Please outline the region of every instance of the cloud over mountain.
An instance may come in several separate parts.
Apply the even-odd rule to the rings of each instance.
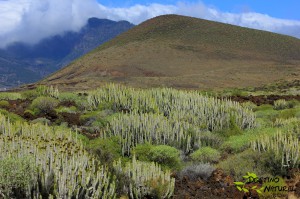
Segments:
[[[159,4],[139,5],[139,4],[129,7],[123,8],[107,7],[94,0],[20,0],[0,0],[0,47],[3,47],[12,42],[21,41],[29,43],[36,43],[41,39],[49,36],[62,33],[69,30],[77,31],[86,23],[87,19],[91,17],[106,18],[114,20],[127,20],[135,24],[138,24],[147,19],[164,14],[178,14],[190,16],[217,21],[236,25],[285,34],[300,38],[300,21],[280,19],[269,16],[265,14],[252,12],[244,13],[235,13],[223,12],[202,3],[184,3],[180,2],[175,5],[165,5]]]

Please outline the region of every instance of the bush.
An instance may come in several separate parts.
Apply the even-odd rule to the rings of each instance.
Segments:
[[[297,102],[293,100],[291,101],[287,101],[283,99],[279,99],[279,100],[274,101],[274,106],[273,106],[275,110],[281,110],[285,109],[290,108],[296,107],[294,106],[298,103]]]
[[[51,121],[46,118],[38,118],[33,120],[32,119],[31,123],[36,124],[36,123],[40,123],[44,125],[47,125],[45,124],[50,125],[51,125]]]
[[[77,109],[75,106],[68,107],[62,106],[58,108],[55,110],[59,113],[65,112],[68,113],[76,113]]]
[[[262,177],[271,176],[268,171],[264,166],[263,160],[263,156],[257,152],[252,151],[254,150],[249,149],[242,152],[229,157],[225,160],[219,163],[218,166],[224,170],[226,174],[230,175],[234,177],[235,181],[238,181],[243,180],[242,176],[244,176],[246,172],[251,172],[255,173],[259,176]]]
[[[88,110],[91,111],[92,109],[92,108],[89,103],[88,103],[86,99],[77,99],[75,102],[77,107],[80,111],[84,111]]]
[[[298,111],[297,109],[288,109],[284,110],[280,111],[280,112],[277,117],[278,118],[287,119],[295,117],[297,117]],[[276,119],[275,117],[274,122]]]
[[[77,94],[73,93],[69,93],[65,92],[66,93],[62,93],[58,96],[60,97],[58,98],[60,102],[76,102],[77,99],[78,101],[79,97]]]
[[[238,153],[243,151],[249,148],[249,143],[250,141],[255,139],[256,135],[259,135],[263,133],[261,129],[257,129],[259,130],[252,130],[244,132],[242,135],[235,136],[231,136],[221,145],[220,149],[229,153]],[[273,128],[272,131],[274,130]]]
[[[0,182],[1,192],[8,198],[25,198],[24,195],[26,195],[26,189],[34,184],[36,180],[37,172],[36,167],[32,164],[32,160],[28,157],[23,157],[21,158],[8,158],[0,160]]]
[[[199,149],[191,154],[190,157],[191,157],[193,161],[197,161],[205,163],[206,162],[215,163],[219,160],[221,156],[219,151],[210,147],[203,147]]]
[[[100,138],[93,140],[92,139],[88,145],[88,150],[94,154],[99,159],[102,164],[110,164],[115,160],[121,157],[121,150],[119,144],[119,138],[115,137],[109,137],[111,138],[103,139]]]
[[[21,96],[24,98],[30,100],[32,100],[40,96],[38,92],[35,90],[28,90],[23,92],[22,91]]]
[[[9,107],[9,102],[5,100],[1,100],[0,103],[0,108],[5,108]]]
[[[241,106],[250,109],[248,110],[253,110],[257,107],[256,104],[252,103],[254,102],[249,101],[241,103]]]
[[[187,176],[190,180],[194,180],[194,181],[198,179],[199,178],[206,180],[210,177],[212,173],[215,169],[211,164],[207,163],[197,163],[199,164],[195,164],[185,167],[179,174],[179,178],[181,179],[185,176]]]
[[[59,101],[51,97],[42,97],[44,96],[36,98],[32,101],[31,108],[34,110],[38,110],[36,111],[41,112],[45,114],[49,113],[54,110],[54,108],[58,106]]]
[[[150,150],[149,155],[150,160],[158,163],[161,164],[163,168],[169,168],[178,169],[180,166],[180,151],[175,148],[170,146],[164,145],[157,145],[159,146],[155,146]]]
[[[164,145],[156,145],[158,146],[148,144],[144,144],[142,145],[136,145],[138,146],[133,149],[133,152],[139,160],[152,162],[153,161],[158,163],[165,169],[176,169],[180,168],[181,164],[180,159],[180,151],[175,148],[170,146]]]
[[[143,161],[151,161],[150,158],[150,153],[149,155],[150,150],[155,146],[147,143],[144,144],[139,144],[134,148],[132,149],[131,153],[135,155],[138,160]]]
[[[255,109],[256,114],[257,118],[262,118],[268,120],[266,121],[274,120],[274,118],[276,118],[278,114],[278,111],[274,110],[273,106],[268,104],[267,105],[263,105],[259,106],[256,108]]]
[[[300,118],[293,117],[288,119],[277,118],[273,124],[276,127],[294,127],[298,125],[299,123],[300,125]]]

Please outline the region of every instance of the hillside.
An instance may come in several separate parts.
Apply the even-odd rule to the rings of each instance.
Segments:
[[[18,42],[11,44],[5,49],[0,49],[0,68],[1,72],[0,77],[0,88],[15,86],[24,83],[35,82],[66,65],[100,45],[134,26],[134,25],[126,21],[120,21],[118,22],[105,19],[90,18],[85,26],[78,32],[66,32],[61,35],[55,35],[44,39],[34,45],[30,45]]]
[[[164,15],[149,20],[137,26],[106,43],[39,83],[53,84],[78,89],[95,87],[104,82],[118,82],[140,87],[157,86],[167,86],[181,88],[215,88],[256,86],[280,80],[300,79],[300,40],[292,37],[272,33],[194,18],[175,15]]]

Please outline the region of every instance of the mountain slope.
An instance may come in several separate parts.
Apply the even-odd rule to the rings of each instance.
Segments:
[[[117,22],[105,19],[90,18],[85,26],[78,32],[67,32],[61,35],[55,35],[45,39],[34,45],[29,45],[22,43],[14,43],[10,45],[4,50],[0,50],[0,70],[3,70],[0,74],[0,87],[8,87],[17,85],[23,83],[34,82],[66,65],[77,58],[81,56],[105,42],[126,31],[134,26],[128,22],[122,21]]]
[[[213,88],[255,86],[271,82],[281,79],[298,79],[300,74],[300,40],[292,37],[220,23],[188,17],[173,15],[166,15],[151,19],[133,28],[101,46],[45,79],[40,83],[53,84],[61,84],[78,89],[95,87],[105,82],[119,82],[141,87],[154,86],[165,86],[189,88]]]

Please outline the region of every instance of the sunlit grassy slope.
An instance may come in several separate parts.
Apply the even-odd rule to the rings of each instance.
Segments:
[[[258,86],[280,80],[292,80],[299,79],[300,73],[300,40],[292,37],[273,33],[188,17],[175,15],[164,15],[149,20],[108,42],[42,81],[47,84],[58,84],[62,87],[80,89],[97,87],[104,82],[118,82],[140,87],[159,86],[165,86],[181,88],[214,88]]]

